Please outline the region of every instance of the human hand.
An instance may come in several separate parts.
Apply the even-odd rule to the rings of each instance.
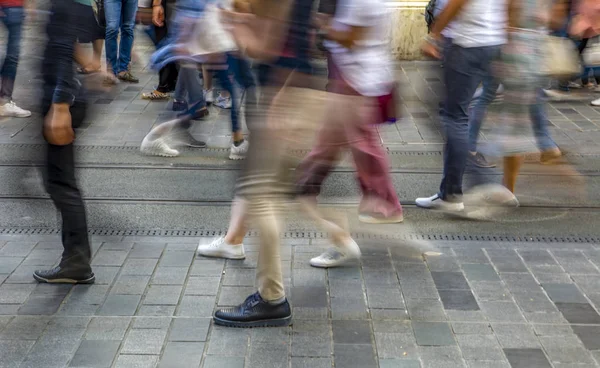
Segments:
[[[152,7],[152,21],[155,26],[160,27],[164,26],[164,20],[165,16],[164,13],[164,9],[161,5],[157,5]]]
[[[426,56],[436,59],[441,59],[441,55],[440,51],[439,46],[435,40],[436,39],[430,38],[432,37],[427,37],[423,43],[421,47],[421,52]]]
[[[74,140],[75,136],[73,131],[69,104],[65,103],[61,103],[57,104],[52,104],[44,120],[44,126],[43,133],[45,138],[48,143],[61,146],[71,144]]]

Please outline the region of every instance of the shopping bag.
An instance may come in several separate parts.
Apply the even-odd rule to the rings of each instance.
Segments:
[[[544,46],[544,64],[542,67],[543,74],[559,79],[570,77],[580,74],[582,70],[579,55],[574,43],[569,38],[551,36],[547,36]]]

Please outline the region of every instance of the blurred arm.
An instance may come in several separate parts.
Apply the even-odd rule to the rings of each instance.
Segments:
[[[447,5],[442,11],[436,19],[433,25],[431,32],[431,36],[436,38],[440,38],[442,32],[447,26],[460,12],[464,6],[469,0],[450,0]]]

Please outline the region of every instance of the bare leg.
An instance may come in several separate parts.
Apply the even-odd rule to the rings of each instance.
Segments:
[[[212,74],[203,64],[202,68],[203,82],[204,86],[204,90],[208,90],[212,89]]]
[[[92,46],[93,44],[93,58],[90,66],[91,70],[99,70],[101,66],[101,59],[104,42],[103,38],[97,40],[93,41]]]
[[[504,158],[504,175],[503,182],[507,189],[514,193],[515,189],[516,182],[518,175],[523,159],[521,156],[509,156]]]
[[[241,245],[246,234],[247,230],[246,220],[247,218],[247,201],[243,198],[237,196],[234,200],[232,205],[230,222],[229,224],[227,233],[225,237],[225,241],[229,244],[234,245]]]

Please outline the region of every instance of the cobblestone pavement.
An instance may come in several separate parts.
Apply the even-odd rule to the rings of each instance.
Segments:
[[[327,243],[316,239],[287,239],[282,252],[285,285],[293,306],[294,319],[292,327],[271,329],[232,329],[213,326],[210,318],[215,307],[235,305],[252,292],[257,255],[256,238],[248,238],[246,261],[226,261],[193,257],[198,238],[95,237],[93,266],[98,279],[95,285],[61,286],[34,283],[30,273],[37,268],[52,265],[60,257],[61,247],[55,237],[37,236],[4,237],[0,245],[0,366],[5,367],[242,367],[344,368],[395,367],[527,367],[595,367],[600,359],[600,249],[592,243],[436,242],[443,256],[410,258],[401,248],[365,246],[362,265],[326,270],[310,268],[307,260],[322,251]]]

